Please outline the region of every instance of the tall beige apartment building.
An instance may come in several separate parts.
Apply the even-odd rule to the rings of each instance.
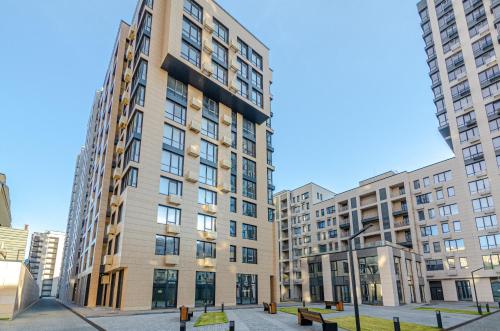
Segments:
[[[5,227],[10,227],[12,222],[10,207],[10,199],[9,188],[6,182],[6,175],[0,172],[0,226]]]
[[[272,142],[270,85],[272,80],[268,48],[213,0],[143,0],[138,3],[131,25],[121,22],[102,90],[96,96],[88,126],[86,143],[77,163],[68,227],[63,282],[60,286],[62,299],[90,307],[104,306],[129,310],[185,306],[250,304],[278,299],[277,248],[274,229]]]
[[[32,234],[29,255],[29,269],[40,291],[39,295],[42,297],[57,296],[59,284],[61,277],[61,269],[63,258],[65,236],[65,232],[53,231],[48,231],[44,232],[36,232]]]

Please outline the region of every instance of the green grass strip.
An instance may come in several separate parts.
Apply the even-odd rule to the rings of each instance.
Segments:
[[[394,331],[394,326],[393,321],[374,317],[366,316],[360,316],[361,331]],[[344,316],[346,317],[332,318],[327,320],[338,323],[338,327],[347,330],[352,331],[356,330],[355,322],[355,318],[352,316]],[[400,326],[402,331],[432,331],[441,330],[436,327],[427,326],[413,323],[400,322]]]
[[[478,315],[480,314],[476,311],[472,310],[459,309],[439,308],[423,307],[414,308],[417,310],[434,311],[435,311],[439,310],[440,312],[445,313],[463,314],[472,315]],[[484,311],[483,314],[483,315],[488,314],[490,314]]]
[[[209,325],[222,324],[228,323],[228,320],[225,312],[206,312],[208,313],[203,313],[197,320],[194,325],[196,327]]]

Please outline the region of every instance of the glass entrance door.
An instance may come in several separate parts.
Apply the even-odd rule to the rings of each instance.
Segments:
[[[205,304],[211,306],[215,305],[215,272],[196,272],[196,278],[195,301],[195,306],[204,306]]]
[[[342,301],[346,303],[349,303],[350,301],[350,297],[349,286],[345,285],[336,285],[335,288],[335,301]]]
[[[431,300],[444,300],[442,285],[440,281],[430,281],[429,284],[431,295]]]
[[[500,302],[500,279],[498,278],[494,278],[492,279],[491,280],[491,286],[492,290],[493,298],[495,302]]]
[[[178,271],[176,270],[155,269],[154,272],[153,290],[152,301],[152,309],[169,308],[175,308],[177,304],[177,291],[178,275]]]
[[[257,283],[257,275],[247,274],[237,274],[236,295],[236,304],[255,304],[258,302],[257,295],[258,284]]]
[[[472,294],[470,284],[471,283],[467,280],[459,280],[461,281],[456,281],[456,285],[457,295],[459,301],[471,301],[472,299]]]

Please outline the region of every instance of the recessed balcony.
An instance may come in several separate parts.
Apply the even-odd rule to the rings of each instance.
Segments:
[[[378,222],[379,220],[379,216],[377,215],[373,215],[375,216],[370,216],[364,217],[361,221],[363,225],[368,224],[374,222]]]
[[[339,223],[339,228],[343,230],[349,230],[350,228],[350,223],[349,221],[346,221]]]

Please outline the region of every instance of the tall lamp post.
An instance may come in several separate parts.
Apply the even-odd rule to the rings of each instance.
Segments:
[[[350,236],[348,240],[349,259],[350,263],[351,285],[352,289],[353,301],[355,315],[356,327],[356,331],[361,331],[360,325],[359,312],[356,287],[354,268],[353,252],[352,245],[352,240],[354,239],[364,232],[373,225],[369,223],[369,225],[356,233]]]
[[[481,267],[472,271],[471,272],[472,279],[474,292],[475,297],[476,301],[476,305],[478,313],[482,315],[482,311],[480,309],[477,295],[476,288],[475,284],[474,273],[483,269],[485,268],[483,267]]]

